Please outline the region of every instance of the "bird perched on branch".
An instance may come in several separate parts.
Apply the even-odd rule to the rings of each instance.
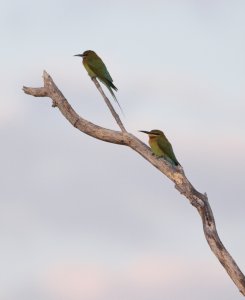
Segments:
[[[176,166],[180,165],[180,164],[176,158],[171,144],[166,137],[162,131],[154,129],[155,130],[147,131],[139,131],[145,133],[149,136],[149,144],[153,153],[158,157],[162,157],[172,164]]]
[[[73,56],[78,56],[83,58],[83,64],[88,73],[88,75],[92,78],[96,77],[97,78],[107,87],[114,99],[117,103],[121,110],[123,110],[122,109],[113,91],[113,90],[118,91],[117,87],[113,84],[113,80],[108,71],[105,65],[102,60],[95,52],[91,50],[88,50],[84,52],[85,53],[75,55]]]

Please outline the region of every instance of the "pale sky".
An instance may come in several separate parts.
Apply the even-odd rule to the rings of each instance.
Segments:
[[[13,1],[0,1],[1,66],[0,133],[1,145],[0,234],[1,244],[0,257],[1,273],[0,298],[6,300],[161,300],[205,300],[238,300],[243,298],[207,245],[198,213],[178,192],[170,181],[132,150],[92,139],[70,126],[58,110],[52,108],[50,99],[29,97],[22,92],[22,85],[42,87],[42,73],[45,69],[53,78],[70,103],[81,116],[97,124],[117,130],[117,126],[81,64],[81,59],[72,56],[89,49],[96,51],[105,62],[118,89],[117,96],[126,114],[122,119],[127,129],[145,142],[148,138],[137,130],[162,129],[171,142],[176,155],[193,185],[201,192],[207,193],[214,213],[219,234],[221,239],[241,269],[245,272],[245,203],[244,199],[245,107],[245,1],[202,0],[146,1],[41,1]]]

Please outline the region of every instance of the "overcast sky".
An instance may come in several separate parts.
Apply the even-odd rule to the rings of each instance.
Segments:
[[[57,109],[52,109],[50,99],[30,97],[22,92],[22,86],[42,86],[42,73],[44,69],[51,75],[70,103],[81,116],[97,124],[114,129],[118,128],[81,64],[81,59],[72,55],[91,49],[97,52],[105,62],[118,88],[117,96],[126,115],[122,119],[127,129],[145,142],[148,138],[137,130],[162,129],[171,142],[176,155],[189,179],[200,192],[207,192],[216,220],[218,231],[223,242],[242,270],[245,271],[245,203],[244,199],[245,107],[245,4],[244,0],[121,1],[74,1],[13,1],[0,1],[1,67],[0,129],[1,148],[0,167],[0,266],[0,298],[6,300],[158,300],[162,299],[175,300],[238,300],[243,298],[207,245],[199,216],[186,199],[179,194],[170,181],[132,150],[92,139],[72,127]]]

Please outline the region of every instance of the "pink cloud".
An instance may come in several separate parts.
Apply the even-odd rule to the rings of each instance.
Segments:
[[[107,286],[105,271],[98,266],[90,265],[78,265],[66,264],[64,265],[58,265],[51,268],[45,275],[44,282],[43,282],[45,290],[55,298],[64,299],[69,299],[76,300],[81,299],[92,300],[99,299],[100,295],[105,293]]]
[[[218,268],[212,269],[212,265],[195,261],[191,262],[182,258],[172,257],[164,257],[148,253],[132,263],[116,269],[109,267],[107,268],[92,264],[76,265],[67,263],[54,266],[46,273],[43,279],[43,287],[48,295],[50,295],[55,299],[61,299],[78,300],[82,299],[91,300],[102,300],[110,298],[125,299],[134,295],[138,297],[142,295],[148,299],[150,295],[154,295],[171,294],[173,288],[177,285],[181,291],[187,287],[195,289],[203,282],[208,286],[212,288],[214,281],[217,287],[217,282],[222,285],[222,281],[219,276],[224,273],[220,273]]]

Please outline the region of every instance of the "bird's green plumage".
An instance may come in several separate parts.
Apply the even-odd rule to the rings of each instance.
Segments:
[[[113,84],[113,80],[107,69],[105,65],[101,59],[95,52],[91,50],[87,50],[82,54],[77,56],[82,56],[83,58],[83,64],[88,73],[88,74],[91,78],[95,77],[99,79],[108,89],[120,108],[122,110],[118,101],[113,91],[113,90],[117,91],[117,87]]]
[[[171,144],[166,137],[162,131],[158,130],[152,130],[149,132],[145,131],[141,131],[148,134],[149,138],[149,144],[151,148],[152,151],[156,156],[165,158],[167,160],[171,163],[177,166],[178,165],[180,165],[174,154],[173,149]]]

